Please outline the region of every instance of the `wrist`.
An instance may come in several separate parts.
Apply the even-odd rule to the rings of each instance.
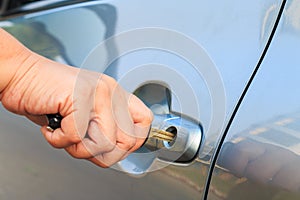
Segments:
[[[23,66],[27,61],[33,54],[31,51],[24,46],[18,41],[4,30],[0,28],[0,101],[4,91],[8,86],[17,72],[17,71],[22,70],[21,67],[24,68]]]

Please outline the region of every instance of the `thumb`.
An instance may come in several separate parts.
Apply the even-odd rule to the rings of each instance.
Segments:
[[[149,130],[150,127],[153,120],[153,114],[151,110],[138,98],[135,95],[131,94],[130,93],[128,104],[129,111],[132,117],[134,123],[136,135],[139,138],[146,138],[148,134]]]

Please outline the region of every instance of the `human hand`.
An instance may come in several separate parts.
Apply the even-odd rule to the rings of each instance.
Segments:
[[[73,157],[86,159],[102,167],[107,167],[126,157],[130,153],[139,148],[143,143],[148,133],[151,122],[153,117],[151,112],[138,98],[122,89],[115,80],[108,76],[98,73],[80,69],[57,63],[36,54],[26,48],[8,35],[9,40],[10,54],[8,52],[4,61],[4,54],[0,58],[0,63],[2,67],[0,70],[1,77],[10,73],[6,81],[0,82],[0,99],[4,107],[10,111],[25,116],[37,124],[42,126],[41,130],[47,141],[54,147],[59,148],[63,148]],[[61,128],[57,129],[52,132],[47,130],[47,121],[44,114],[53,114],[60,113],[63,117],[61,124]],[[7,70],[6,66],[14,66]]]

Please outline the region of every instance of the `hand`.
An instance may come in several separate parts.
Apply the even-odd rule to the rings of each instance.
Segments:
[[[5,62],[0,63],[5,66],[9,63],[17,67],[10,79],[0,91],[0,99],[5,108],[12,112],[25,116],[37,124],[42,126],[41,130],[47,141],[54,147],[59,148],[63,148],[73,157],[86,159],[102,167],[107,167],[126,157],[130,153],[139,148],[143,143],[148,133],[153,117],[151,112],[138,98],[122,89],[115,80],[108,76],[98,73],[80,69],[57,63],[36,54],[32,52],[14,40],[12,40],[12,46],[18,47],[18,56],[11,53],[10,58]],[[53,114],[60,113],[63,117],[61,128],[57,129],[53,132],[48,131],[46,127],[47,121],[44,114]],[[0,68],[0,75],[1,74],[4,70]]]

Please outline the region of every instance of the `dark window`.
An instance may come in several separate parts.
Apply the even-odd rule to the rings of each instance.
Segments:
[[[0,0],[0,15],[5,16],[18,13],[25,13],[37,11],[52,8],[61,6],[71,4],[82,2],[88,0]]]

